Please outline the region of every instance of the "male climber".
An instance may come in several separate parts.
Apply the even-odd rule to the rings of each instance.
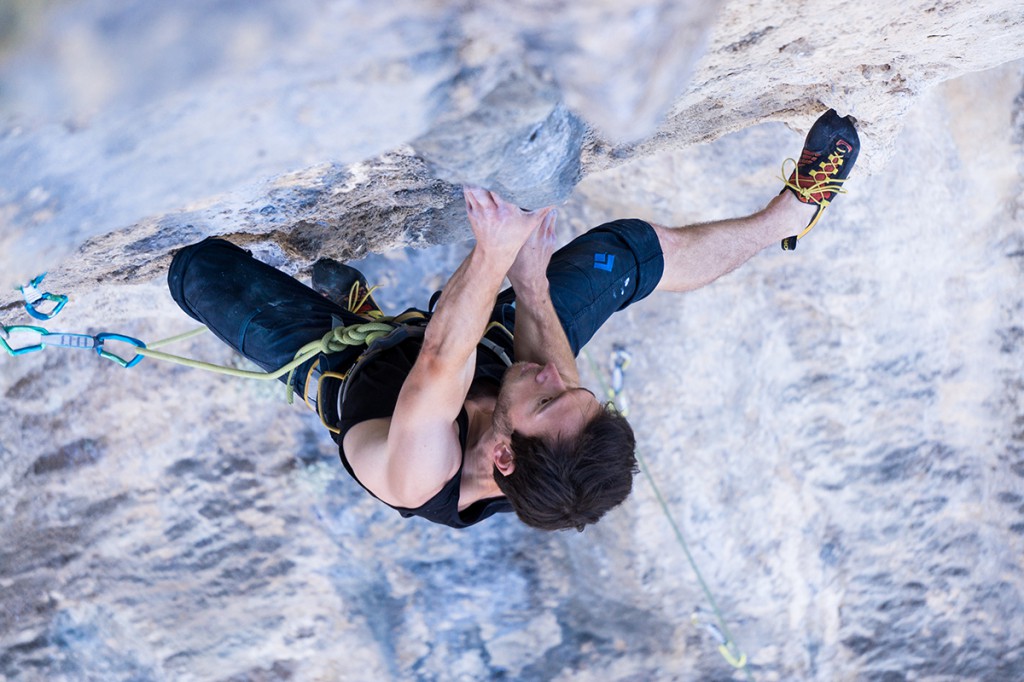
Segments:
[[[477,243],[446,285],[432,313],[412,311],[384,328],[395,330],[367,347],[354,346],[307,361],[287,381],[315,409],[338,443],[344,468],[371,494],[406,516],[415,515],[454,527],[467,527],[497,512],[514,511],[526,524],[543,529],[583,528],[628,497],[636,469],[633,432],[625,420],[581,386],[574,357],[609,316],[655,291],[689,291],[711,283],[774,242],[791,251],[839,192],[858,155],[859,141],[852,121],[829,110],[814,124],[782,192],[752,216],[681,228],[669,228],[635,219],[616,220],[593,229],[555,252],[553,207],[525,212],[485,189],[465,188],[466,213]],[[225,240],[209,239],[181,250],[170,265],[169,286],[178,304],[232,347],[269,371],[287,364],[301,346],[341,327],[352,328],[381,316],[359,271],[328,260],[314,266],[314,290],[262,263]],[[354,296],[348,304],[335,302],[351,289]],[[498,293],[506,275],[512,288]]]

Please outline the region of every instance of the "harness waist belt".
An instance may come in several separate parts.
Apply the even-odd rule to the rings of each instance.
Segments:
[[[305,402],[320,418],[325,427],[334,434],[340,433],[341,411],[348,380],[366,360],[384,350],[392,347],[414,335],[422,335],[424,327],[420,325],[399,325],[392,333],[371,343],[369,347],[351,363],[338,363],[343,367],[343,371],[326,370],[321,366],[325,361],[325,356],[312,363],[304,383],[303,396]],[[512,361],[502,346],[496,339],[501,339],[510,344],[513,336],[504,326],[497,322],[490,322],[479,343],[480,347],[492,353],[507,366],[511,366]]]

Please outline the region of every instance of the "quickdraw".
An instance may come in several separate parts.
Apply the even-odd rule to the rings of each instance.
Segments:
[[[731,636],[722,613],[693,557],[688,545],[666,502],[642,453],[638,447],[635,454],[640,469],[650,486],[661,509],[689,563],[713,612],[716,623],[704,620],[702,611],[698,607],[691,616],[691,622],[696,626],[703,627],[715,640],[718,645],[718,651],[729,665],[743,672],[748,680],[753,680],[747,658]],[[609,406],[624,416],[628,411],[624,394],[625,372],[633,358],[623,345],[614,345],[609,359],[610,381],[606,381],[604,374],[585,348],[581,351],[609,398]]]
[[[44,272],[31,280],[28,284],[15,288],[23,294],[25,300],[24,307],[31,316],[39,320],[45,321],[51,319],[61,312],[68,301],[68,296],[46,292],[41,292],[38,288],[47,273]],[[54,307],[48,311],[42,311],[39,306],[44,302],[54,303]]]
[[[29,325],[14,325],[12,326],[0,326],[0,345],[9,355],[18,356],[43,350],[48,346],[78,349],[94,350],[101,357],[112,361],[125,368],[133,367],[141,361],[144,356],[137,351],[131,358],[124,358],[106,348],[106,343],[111,341],[126,343],[140,350],[146,347],[142,341],[122,334],[104,333],[93,335],[59,332],[51,332],[41,327]],[[29,335],[29,340],[18,341],[15,337]]]

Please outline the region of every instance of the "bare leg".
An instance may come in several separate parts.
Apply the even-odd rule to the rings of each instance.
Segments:
[[[697,289],[730,272],[768,246],[778,246],[781,240],[796,233],[806,225],[815,214],[817,207],[799,202],[792,193],[787,191],[773,198],[763,210],[747,217],[678,228],[653,225],[660,241],[665,258],[664,274],[656,290],[681,292]]]

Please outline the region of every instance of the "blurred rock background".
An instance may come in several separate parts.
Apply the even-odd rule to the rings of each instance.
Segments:
[[[301,278],[318,257],[357,258],[389,307],[419,304],[445,280],[467,249],[458,183],[482,183],[529,207],[558,201],[564,239],[611,218],[631,215],[678,226],[753,212],[777,191],[780,160],[798,154],[805,129],[828,105],[858,117],[864,149],[849,189],[795,254],[770,250],[708,288],[685,296],[654,296],[614,319],[589,346],[583,364],[587,385],[600,388],[614,343],[633,353],[624,388],[644,456],[749,662],[747,672],[732,669],[689,615],[706,600],[645,480],[626,504],[585,534],[542,534],[502,517],[462,533],[408,520],[368,498],[342,471],[333,445],[314,417],[273,388],[149,362],[125,371],[88,353],[56,350],[0,361],[0,677],[19,680],[742,680],[1024,680],[1024,322],[1024,181],[1024,14],[1016,2],[807,3],[522,3],[196,0],[174,3],[10,0],[0,4],[0,255],[7,288],[48,270],[44,288],[72,296],[52,329],[121,332],[152,341],[193,327],[166,294],[162,278],[174,249],[208,235],[224,235]],[[200,337],[179,347],[185,354],[241,365],[212,339]],[[0,297],[0,322],[31,323],[9,288]]]

